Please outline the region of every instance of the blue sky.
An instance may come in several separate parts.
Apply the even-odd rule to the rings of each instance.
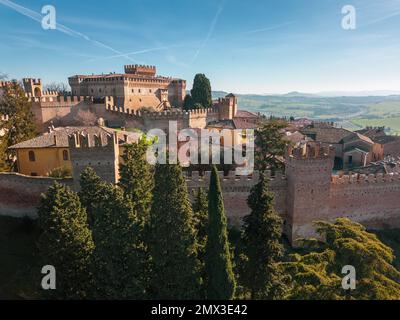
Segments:
[[[267,93],[374,90],[400,90],[400,0],[201,0],[115,0],[111,1],[79,0],[28,0],[0,0],[0,71],[5,72],[12,78],[39,77],[45,82],[66,81],[67,77],[74,74],[106,73],[111,71],[122,72],[124,64],[140,63],[157,65],[159,75],[170,75],[187,79],[190,87],[195,73],[204,73],[211,79],[213,90],[223,90],[238,93]],[[58,30],[43,30],[37,19],[44,4],[56,7]],[[346,30],[341,28],[342,6],[352,4],[357,10],[357,30]]]

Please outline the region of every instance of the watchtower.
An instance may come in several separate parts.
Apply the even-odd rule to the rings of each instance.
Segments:
[[[104,180],[111,183],[117,183],[119,179],[118,166],[119,152],[117,134],[115,133],[102,133],[90,135],[84,132],[78,132],[68,136],[69,148],[73,171],[73,178],[78,190],[79,188],[79,182],[81,173],[88,167],[93,168],[100,177]]]
[[[290,242],[295,245],[297,239],[315,236],[315,230],[311,224],[316,220],[318,220],[329,215],[329,203],[331,179],[335,152],[331,146],[327,147],[323,147],[317,143],[308,143],[294,149],[289,148],[287,152],[286,159],[287,193],[286,199],[287,207],[287,216],[285,228],[286,233],[289,237]]]
[[[43,89],[41,79],[25,78],[23,78],[23,84],[25,92],[32,97],[41,97],[42,95]]]

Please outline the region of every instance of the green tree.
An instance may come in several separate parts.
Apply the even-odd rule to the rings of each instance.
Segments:
[[[80,176],[80,186],[79,197],[82,204],[86,209],[88,218],[88,223],[91,228],[94,222],[96,211],[96,207],[101,200],[103,193],[103,189],[105,182],[98,176],[93,168],[87,167]]]
[[[370,233],[361,225],[348,219],[337,219],[335,223],[321,222],[316,222],[317,232],[326,239],[323,243],[313,239],[304,240],[303,242],[308,251],[304,255],[296,254],[291,256],[292,261],[284,264],[286,271],[291,275],[294,282],[294,288],[291,294],[290,299],[324,299],[328,300],[335,299],[378,300],[400,300],[400,272],[392,265],[394,259],[393,250],[381,242],[375,234]],[[353,266],[356,271],[356,290],[344,290],[342,286],[343,277],[342,270],[343,266]]]
[[[1,138],[0,143],[0,170],[4,171],[13,169],[15,164],[14,161],[14,155],[10,153],[8,148],[13,145],[32,138],[36,136],[36,127],[34,121],[34,116],[31,110],[31,104],[25,94],[20,84],[13,80],[10,85],[5,87],[6,88],[3,96],[0,102],[0,114],[8,116],[8,121],[0,121],[0,130],[3,130],[4,134]]]
[[[86,210],[82,207],[77,194],[62,184],[55,182],[42,197],[38,210],[39,223],[42,233],[38,240],[38,247],[43,264],[55,266],[56,272],[56,283],[57,289],[48,291],[52,298],[69,299],[85,299],[91,297],[92,283],[91,264],[94,247],[92,236],[87,224]]]
[[[271,300],[282,299],[287,292],[287,278],[284,274],[282,268],[279,263],[283,257],[284,251],[281,243],[282,227],[283,221],[275,210],[273,204],[274,198],[273,194],[269,191],[267,178],[261,174],[259,182],[252,189],[247,201],[251,213],[244,218],[244,229],[242,242],[244,254],[246,257],[241,278],[245,287],[250,293],[251,299]]]
[[[194,227],[193,213],[188,195],[186,183],[179,165],[165,164],[157,164],[155,171],[155,184],[150,223],[151,239],[149,247],[152,260],[152,277],[151,282],[152,298],[159,299],[195,299],[200,297],[200,289],[201,281],[197,251],[196,235]]]
[[[131,200],[142,224],[144,226],[148,224],[152,197],[152,193],[154,186],[154,176],[153,167],[147,162],[146,153],[149,143],[146,138],[142,138],[136,143],[125,146],[119,170],[120,170],[120,175],[119,186],[123,189],[125,196]]]
[[[233,271],[230,249],[227,233],[227,225],[221,188],[217,168],[213,166],[211,175],[208,199],[208,218],[207,239],[205,257],[205,268],[207,276],[206,281],[206,286],[207,298],[213,300],[218,299],[225,300],[234,299],[236,283]]]
[[[208,212],[208,199],[207,194],[201,187],[194,196],[193,208],[195,228],[198,247],[198,256],[200,264],[202,279],[206,279],[205,266],[205,249],[207,241],[207,234]],[[205,293],[202,294],[205,296]]]
[[[191,95],[193,100],[193,105],[200,104],[202,107],[207,108],[211,108],[212,106],[212,96],[210,80],[203,74],[196,74],[195,79],[194,77],[193,87],[191,91]]]
[[[196,192],[193,207],[193,211],[194,215],[195,227],[197,234],[197,238],[199,249],[199,256],[201,251],[204,255],[204,253],[207,237],[207,233],[208,211],[208,200],[207,193],[201,188]]]
[[[104,184],[102,187],[102,193],[101,200],[92,208],[96,211],[93,229],[93,238],[95,243],[94,258],[95,276],[97,292],[97,297],[104,299],[141,299],[145,298],[146,290],[146,284],[144,280],[147,260],[139,234],[141,230],[134,207],[131,202],[125,198],[123,192],[120,188],[110,184]]]
[[[284,169],[284,164],[283,159],[289,142],[284,139],[283,131],[287,124],[285,121],[279,120],[272,120],[264,122],[260,129],[256,130],[255,144],[256,148],[255,161],[256,168],[262,172],[266,170],[270,170],[273,172]]]
[[[194,108],[194,102],[192,96],[189,94],[187,94],[184,99],[183,106],[183,110],[187,110],[186,111],[190,110]]]

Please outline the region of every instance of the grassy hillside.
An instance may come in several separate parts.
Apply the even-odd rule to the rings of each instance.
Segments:
[[[334,121],[346,128],[354,130],[359,129],[365,126],[384,126],[388,127],[388,132],[392,134],[400,134],[400,96],[396,95],[387,96],[343,97],[324,97],[315,95],[303,94],[294,92],[286,95],[238,95],[239,108],[255,112],[260,112],[266,115],[304,117],[324,121]],[[224,92],[215,92],[215,98],[224,95]]]

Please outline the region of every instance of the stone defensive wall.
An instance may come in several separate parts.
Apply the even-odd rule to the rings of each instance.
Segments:
[[[372,229],[391,228],[400,228],[400,174],[386,174],[368,175],[352,174],[354,175],[333,176],[331,183],[329,203],[330,208],[329,213],[332,218],[344,216],[361,223],[367,227]]]
[[[218,110],[214,108],[201,109],[197,109],[185,111],[178,109],[174,109],[163,111],[157,111],[153,112],[136,110],[130,110],[129,108],[125,108],[114,106],[110,106],[106,106],[106,110],[112,112],[116,112],[124,114],[128,116],[134,117],[138,119],[146,117],[146,118],[155,120],[162,119],[168,119],[185,118],[198,116],[199,117],[203,116],[218,115]]]
[[[135,124],[139,121],[141,122],[144,129],[149,130],[154,128],[158,128],[163,130],[167,130],[169,125],[169,121],[178,121],[178,129],[189,128],[205,128],[208,122],[218,120],[219,118],[219,113],[217,108],[197,109],[186,111],[178,109],[173,109],[164,111],[152,112],[136,110],[132,110],[128,108],[117,107],[117,106],[106,104],[105,108],[108,113],[116,115],[123,116],[126,122],[126,126],[128,127],[130,121],[136,121]]]
[[[2,88],[7,86],[12,82],[6,81],[0,81],[0,88]]]
[[[43,108],[53,108],[63,106],[73,106],[82,102],[91,102],[92,98],[88,96],[51,96],[51,93],[49,93],[49,96],[35,97],[29,97],[30,101],[34,103],[38,103]]]
[[[32,111],[35,117],[35,122],[38,129],[41,132],[45,131],[51,121],[56,122],[58,121],[57,126],[73,125],[77,123],[75,119],[80,110],[89,110],[93,105],[92,97],[78,96],[43,96],[41,97],[28,97],[32,104]]]
[[[259,172],[255,171],[251,176],[236,176],[234,171],[230,171],[226,176],[223,172],[219,172],[221,187],[223,192],[225,211],[230,225],[241,226],[242,222],[242,218],[250,213],[250,209],[247,205],[247,199],[253,186],[259,182]],[[275,209],[285,220],[286,212],[286,195],[287,181],[285,176],[281,173],[276,173],[275,177],[268,174],[270,191],[275,195]],[[198,189],[201,188],[206,191],[209,187],[211,172],[207,171],[202,174],[196,171],[190,173],[186,172],[186,180],[189,193],[192,197]]]
[[[41,194],[45,192],[55,181],[57,181],[71,187],[73,186],[73,179],[58,179],[47,177],[35,177],[27,176],[15,173],[0,173],[0,215],[6,216],[19,217],[29,216],[34,218],[37,217],[37,207],[40,201]]]

